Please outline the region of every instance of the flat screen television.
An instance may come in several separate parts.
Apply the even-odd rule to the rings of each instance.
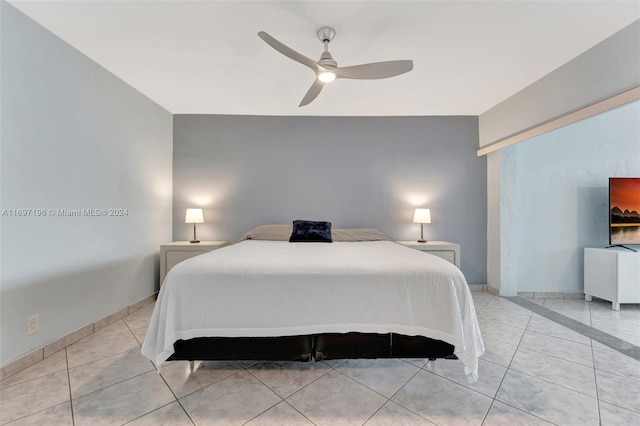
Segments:
[[[609,245],[633,245],[640,244],[640,177],[636,178],[628,177],[610,177],[609,182]]]

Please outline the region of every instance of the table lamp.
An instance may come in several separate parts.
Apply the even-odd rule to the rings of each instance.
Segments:
[[[415,223],[421,223],[421,234],[420,239],[416,241],[422,244],[426,242],[423,235],[423,223],[431,223],[430,209],[415,209],[413,221]]]
[[[193,238],[189,243],[197,243],[201,242],[196,238],[196,223],[204,223],[203,216],[203,212],[201,208],[188,208],[186,211],[185,223],[193,223]]]

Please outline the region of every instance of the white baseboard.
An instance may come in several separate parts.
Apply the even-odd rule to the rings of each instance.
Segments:
[[[519,297],[531,299],[584,299],[584,293],[574,292],[518,292],[517,294]]]

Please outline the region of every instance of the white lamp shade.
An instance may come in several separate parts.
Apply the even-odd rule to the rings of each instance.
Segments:
[[[430,209],[415,209],[415,211],[413,221],[415,223],[431,223],[431,220]]]
[[[203,210],[199,208],[188,208],[186,212],[185,223],[204,223],[203,216]]]

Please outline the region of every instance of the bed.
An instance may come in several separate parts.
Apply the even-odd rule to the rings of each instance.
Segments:
[[[141,352],[160,369],[165,360],[238,360],[242,359],[318,361],[323,359],[405,357],[443,358],[456,357],[462,361],[470,381],[477,381],[478,359],[484,349],[470,291],[462,272],[444,259],[399,245],[375,230],[333,230],[333,243],[317,242],[292,243],[287,240],[292,227],[268,227],[268,232],[250,231],[241,242],[183,261],[168,273],[161,288]]]

